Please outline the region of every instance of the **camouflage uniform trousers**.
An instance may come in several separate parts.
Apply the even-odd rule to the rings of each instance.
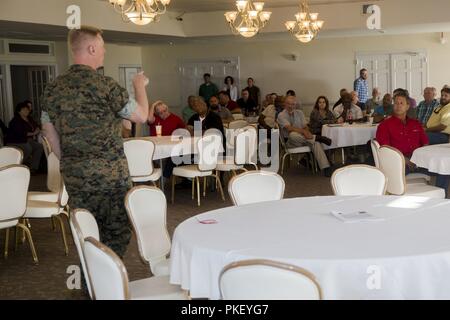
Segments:
[[[110,248],[122,259],[125,254],[131,238],[131,227],[124,205],[125,196],[128,190],[126,186],[109,190],[101,190],[101,188],[94,190],[83,189],[71,190],[70,185],[66,185],[71,199],[69,201],[71,208],[87,209],[94,215],[99,227],[100,241]]]

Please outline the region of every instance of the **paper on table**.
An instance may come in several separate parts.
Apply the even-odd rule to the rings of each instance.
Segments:
[[[384,218],[376,217],[364,211],[343,212],[341,211],[331,211],[331,214],[338,219],[346,223],[370,222],[378,222],[386,220]]]

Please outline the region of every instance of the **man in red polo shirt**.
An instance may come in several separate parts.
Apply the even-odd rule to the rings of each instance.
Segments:
[[[150,107],[148,121],[150,128],[150,136],[156,136],[156,126],[161,124],[162,128],[162,136],[171,136],[174,131],[181,128],[186,128],[186,127],[182,119],[176,115],[169,112],[169,107],[165,103],[161,101],[157,101]]]
[[[377,129],[376,139],[380,144],[381,146],[386,145],[391,146],[399,150],[405,156],[406,168],[406,173],[417,171],[427,174],[436,176],[436,186],[444,189],[447,195],[450,178],[449,176],[437,175],[433,173],[429,173],[426,169],[419,168],[409,160],[415,149],[416,149],[429,144],[428,138],[421,124],[418,120],[412,119],[407,116],[408,111],[410,107],[409,97],[407,93],[403,91],[400,91],[394,97],[393,115],[382,122]]]

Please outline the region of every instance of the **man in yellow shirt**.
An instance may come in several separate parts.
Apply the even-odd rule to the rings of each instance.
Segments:
[[[429,139],[430,145],[437,144],[444,144],[449,143],[450,127],[450,88],[444,87],[441,92],[440,104],[433,112],[431,116],[426,125],[426,131]]]

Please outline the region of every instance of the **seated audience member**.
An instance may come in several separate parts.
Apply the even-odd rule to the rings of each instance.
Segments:
[[[256,114],[258,111],[258,107],[255,101],[253,101],[248,90],[244,89],[243,91],[242,89],[241,97],[237,102],[241,110],[244,115],[248,116],[252,114]]]
[[[417,114],[417,118],[421,123],[421,124],[425,126],[431,116],[433,111],[439,106],[439,102],[436,98],[436,88],[432,87],[428,87],[424,89],[424,93],[423,94],[424,100],[419,103],[416,110]]]
[[[169,108],[163,101],[157,101],[150,106],[149,112],[148,123],[150,127],[150,136],[157,136],[156,129],[156,125],[160,125],[162,128],[162,136],[171,136],[173,132],[177,129],[181,129],[186,127],[184,123],[181,118],[174,114],[169,112]]]
[[[220,93],[219,91],[219,103],[221,107],[226,108],[233,114],[241,114],[241,110],[238,104],[234,101],[230,99],[230,95],[225,91],[221,91]]]
[[[277,94],[275,93],[270,93],[272,94],[267,94],[264,101],[263,100],[262,110],[263,110],[269,106],[272,105],[274,105],[275,101],[276,97],[277,99]]]
[[[238,89],[236,85],[234,83],[234,78],[230,76],[227,76],[224,81],[225,85],[223,91],[226,91],[229,95],[231,100],[236,101],[237,101],[238,97]]]
[[[329,103],[328,99],[324,96],[320,96],[316,101],[314,108],[310,116],[310,128],[312,133],[316,135],[321,135],[322,129],[323,124],[332,124],[337,122],[333,114],[329,108]]]
[[[372,98],[368,99],[365,104],[366,110],[366,114],[370,115],[378,106],[382,105],[382,101],[380,99],[380,93],[378,88],[376,86],[372,91]]]
[[[408,111],[408,117],[412,119],[417,119],[417,115],[416,110],[417,105],[416,100],[411,97],[410,96],[408,90],[400,88],[399,88],[393,91],[394,97],[395,95],[402,92],[406,94],[409,98],[408,98],[410,106],[409,110]]]
[[[385,94],[382,101],[382,105],[377,107],[374,111],[373,118],[374,116],[374,123],[379,123],[385,119],[386,118],[392,115],[393,111],[392,97],[391,94],[387,93],[388,94]]]
[[[359,99],[358,93],[357,91],[353,91],[350,93],[352,98],[352,103],[357,106],[363,111],[365,110],[365,104],[360,102]]]
[[[192,95],[188,97],[188,104],[182,111],[182,116],[184,123],[187,123],[190,118],[195,114],[195,111],[193,109],[193,102],[195,98],[195,96],[192,96]]]
[[[361,108],[357,106],[352,103],[352,95],[349,93],[345,93],[342,99],[342,104],[336,107],[333,111],[334,116],[338,123],[341,123],[349,121],[361,121],[363,118],[363,114]]]
[[[22,102],[16,106],[14,118],[9,122],[8,137],[8,144],[20,148],[24,154],[24,163],[30,165],[32,171],[34,172],[39,169],[40,162],[43,151],[43,147],[40,143],[36,141],[37,137],[40,132],[39,128],[30,123],[29,118],[30,109],[26,103]]]
[[[348,93],[347,89],[344,88],[340,90],[340,97],[338,101],[333,105],[333,110],[338,106],[342,104],[342,99],[344,95]]]
[[[450,125],[450,88],[443,88],[441,92],[441,97],[439,106],[433,111],[426,125],[426,131],[431,144],[444,144],[449,143]]]
[[[264,109],[259,117],[258,122],[260,126],[266,129],[271,129],[275,128],[276,120],[278,116],[283,110],[284,106],[285,98],[284,96],[280,96],[275,98],[274,104],[268,106]]]
[[[303,113],[301,110],[295,109],[296,103],[295,97],[291,96],[285,98],[285,106],[283,111],[278,116],[277,120],[280,127],[282,136],[286,141],[286,146],[290,148],[305,146],[310,146],[314,154],[320,168],[327,176],[331,175],[330,164],[325,154],[323,147],[321,142],[331,146],[331,140],[325,137],[313,135],[309,130]]]
[[[194,101],[194,110],[197,112],[189,119],[187,128],[193,136],[196,128],[195,123],[199,124],[200,122],[200,127],[203,135],[206,130],[211,129],[217,129],[221,132],[225,142],[225,139],[223,123],[219,115],[209,110],[205,102],[198,96]]]
[[[422,126],[418,120],[409,118],[407,115],[409,106],[409,96],[404,92],[399,92],[394,97],[393,115],[381,123],[377,128],[376,139],[380,144],[381,146],[386,145],[391,146],[399,150],[405,156],[406,170],[406,174],[417,171],[433,175],[424,169],[418,169],[415,164],[410,161],[411,156],[416,149],[429,144],[429,140]],[[449,176],[436,175],[437,178],[436,183],[437,186],[444,189],[447,195],[449,180]]]
[[[222,120],[222,121],[227,123],[234,120],[234,119],[230,110],[229,111],[226,107],[222,107],[219,103],[219,99],[215,96],[212,96],[209,101],[210,111],[214,112],[220,116]]]
[[[294,108],[299,109],[301,110],[301,105],[298,98],[297,99],[296,92],[293,90],[291,89],[286,92],[286,97],[291,96],[295,97],[297,101],[296,103],[296,107]]]

